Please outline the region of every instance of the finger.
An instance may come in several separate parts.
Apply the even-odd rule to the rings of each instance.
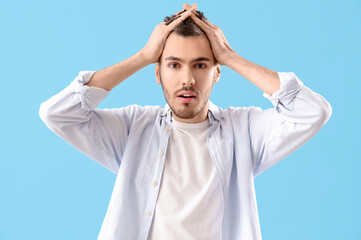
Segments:
[[[208,20],[206,19],[203,20],[207,23],[205,24],[209,24],[208,25],[215,29],[216,27],[216,25],[215,25]]]
[[[222,31],[221,33],[222,39],[223,39],[225,43],[229,46],[229,44],[224,35]]]
[[[196,16],[194,16],[196,15],[192,13],[190,16],[195,23],[204,31],[207,33],[208,32],[212,29],[211,27],[201,20]]]
[[[194,9],[191,11],[195,12],[198,6],[197,3],[195,3],[190,7]]]
[[[187,10],[185,12],[180,14],[176,19],[167,26],[167,28],[171,28],[172,29],[178,25],[182,22],[192,14],[193,13]]]
[[[214,29],[216,29],[217,26],[212,23],[204,17],[201,21],[207,25],[213,28]],[[194,16],[198,19],[199,19],[196,15],[195,13]],[[198,13],[197,14],[198,16]]]
[[[186,11],[186,9],[184,9],[180,11],[173,15],[179,15]]]
[[[191,6],[186,3],[183,4],[183,9],[193,11],[195,11],[197,7],[197,4],[195,3],[191,5]]]
[[[183,9],[188,9],[190,6],[186,3],[183,4]]]
[[[206,24],[214,28],[216,28],[216,25],[215,25],[205,18],[204,17],[204,22],[205,20]]]
[[[185,3],[184,5],[183,3],[183,10],[180,11],[173,15],[179,15],[187,10],[195,12],[197,7],[197,4],[196,3],[190,6],[189,5]]]
[[[160,24],[166,26],[164,27],[171,25],[172,23],[173,22],[180,17],[183,13],[187,11],[188,10],[184,9],[183,10],[177,13],[176,13],[169,18],[172,19],[172,22],[170,23],[167,21],[168,22],[164,21]]]
[[[187,10],[195,13],[197,9],[197,4],[194,4],[190,6],[188,4],[187,7],[185,3],[183,6],[184,10]]]

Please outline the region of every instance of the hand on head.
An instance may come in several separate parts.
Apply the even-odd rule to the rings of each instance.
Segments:
[[[194,14],[200,15],[196,12],[197,8],[197,4],[195,3],[191,6],[184,2],[183,6],[183,10],[173,15],[170,19],[172,21],[165,21],[157,25],[153,31],[145,47],[141,51],[146,59],[151,63],[156,63],[161,55],[167,38],[171,31],[176,27],[182,22],[189,17],[205,32],[210,42],[211,46],[214,56],[219,64],[223,65],[227,65],[226,62],[230,55],[234,53],[233,49],[230,47],[221,30],[219,27],[211,23],[205,18],[199,19],[199,17]]]
[[[217,26],[213,24],[205,18],[199,19],[193,12],[190,16],[193,21],[205,32],[210,42],[213,54],[219,64],[224,65],[228,65],[227,60],[231,59],[230,58],[235,52],[230,46],[223,33],[221,29]]]
[[[183,4],[184,10],[174,14],[179,16],[176,19],[170,23],[164,22],[158,24],[153,31],[146,45],[141,51],[146,59],[151,63],[156,63],[160,56],[163,50],[164,45],[168,36],[172,30],[191,15],[193,11],[196,12],[197,3],[190,6],[187,4]]]

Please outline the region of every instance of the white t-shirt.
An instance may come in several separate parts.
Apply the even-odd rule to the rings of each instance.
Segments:
[[[210,127],[209,120],[199,123],[186,123],[178,122],[173,119],[173,130],[170,137],[167,150],[161,184],[148,240],[217,240],[221,239],[222,209],[222,196],[220,180],[213,162],[210,156],[206,143],[206,135]]]

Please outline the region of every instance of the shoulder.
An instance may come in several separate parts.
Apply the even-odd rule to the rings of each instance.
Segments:
[[[241,107],[229,106],[226,108],[224,108],[224,109],[218,106],[214,105],[212,110],[214,111],[212,112],[218,112],[221,117],[226,118],[234,118],[247,117],[252,114],[254,113],[258,113],[264,111],[261,107],[253,106]]]
[[[163,110],[163,108],[162,106],[152,105],[147,105],[143,106],[136,104],[132,104],[125,107],[120,108],[123,109],[126,111],[132,111],[142,113],[149,113],[158,112]]]
[[[256,111],[262,111],[262,109],[261,107],[253,106],[243,107],[239,107],[229,106],[229,107],[223,110],[224,111],[230,114],[242,114],[251,112]]]
[[[142,106],[137,104],[133,104],[125,107],[119,108],[117,110],[120,115],[125,118],[127,118],[130,120],[134,120],[141,119],[145,120],[146,119],[150,120],[152,119],[156,120],[158,116],[160,116],[164,109],[164,107],[160,106],[152,105],[148,105]]]
[[[105,116],[112,116],[116,119],[123,119],[127,122],[132,122],[135,120],[143,119],[143,120],[147,119],[148,121],[152,119],[156,119],[162,112],[164,108],[160,106],[153,106],[149,105],[143,106],[136,104],[133,104],[122,107],[116,108],[100,109],[96,109],[95,112],[100,115]]]
[[[147,105],[143,106],[136,104],[132,104],[127,106],[115,109],[115,111],[117,111],[123,115],[136,117],[143,116],[155,116],[163,112],[164,107],[160,106],[152,105]]]

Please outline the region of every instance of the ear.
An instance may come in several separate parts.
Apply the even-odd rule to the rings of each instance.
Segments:
[[[213,78],[214,83],[219,81],[220,79],[220,74],[221,70],[219,64],[217,64],[217,65],[214,72],[214,80]]]
[[[158,84],[161,84],[160,78],[159,75],[160,68],[159,70],[159,65],[157,62],[155,69],[156,80]]]

